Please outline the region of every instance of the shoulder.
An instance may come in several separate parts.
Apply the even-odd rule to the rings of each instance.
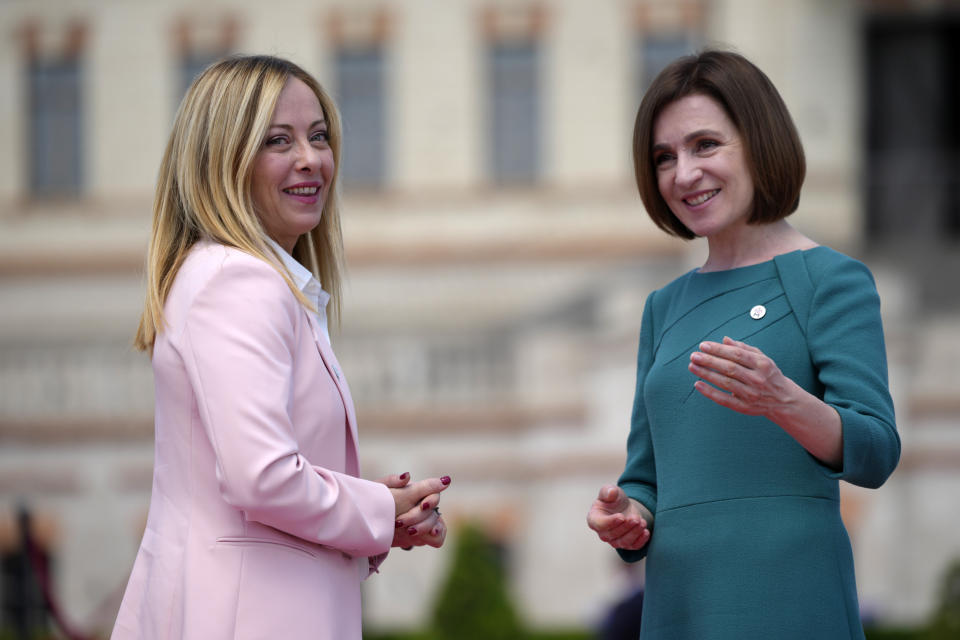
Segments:
[[[845,280],[862,283],[868,280],[872,287],[874,282],[873,276],[868,267],[861,261],[846,255],[827,246],[819,246],[801,253],[811,280],[815,287],[833,282],[837,284],[836,278],[842,278],[841,283]]]
[[[178,272],[174,289],[180,289],[190,298],[200,291],[213,286],[232,289],[237,288],[265,287],[269,290],[285,291],[289,288],[279,270],[274,266],[262,259],[236,248],[209,241],[200,241],[193,246]]]
[[[198,306],[232,304],[244,304],[249,308],[294,310],[297,301],[278,269],[262,259],[235,248],[209,241],[200,241],[194,245],[178,271],[166,303],[165,313],[175,324],[177,318],[184,320],[196,310]]]
[[[695,270],[690,270],[661,287],[651,292],[648,297],[647,303],[655,315],[659,315],[665,312],[671,304],[683,291]]]

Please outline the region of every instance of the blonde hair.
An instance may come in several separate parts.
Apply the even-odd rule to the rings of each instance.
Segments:
[[[266,241],[267,235],[254,210],[251,192],[252,167],[270,124],[279,95],[290,76],[301,80],[316,94],[325,117],[335,168],[319,225],[298,239],[292,255],[315,274],[332,297],[326,312],[332,321],[340,321],[343,251],[337,182],[341,144],[341,122],[334,102],[314,78],[293,62],[270,56],[234,56],[212,64],[195,79],[181,103],[159,170],[153,208],[153,221],[146,268],[147,288],[145,306],[133,344],[140,350],[151,352],[157,335],[164,327],[163,307],[177,272],[193,244],[204,237],[259,257],[277,268],[300,303],[312,308]]]

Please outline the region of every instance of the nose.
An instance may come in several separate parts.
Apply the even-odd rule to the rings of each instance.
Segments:
[[[687,187],[694,185],[702,176],[702,172],[696,159],[687,154],[679,154],[676,162],[675,181],[678,186]]]
[[[308,142],[297,144],[296,167],[297,171],[306,174],[311,174],[319,170],[322,163],[322,155],[320,151]]]

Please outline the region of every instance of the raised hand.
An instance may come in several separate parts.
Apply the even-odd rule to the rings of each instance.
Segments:
[[[803,390],[783,374],[773,360],[756,347],[725,337],[722,343],[704,342],[700,344],[700,350],[691,354],[689,371],[701,379],[694,384],[698,392],[717,403],[741,413],[749,415],[761,415],[773,418],[795,399]]]

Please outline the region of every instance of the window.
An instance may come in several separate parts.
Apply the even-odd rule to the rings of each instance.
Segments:
[[[897,17],[876,20],[869,25],[867,36],[868,63],[867,126],[867,233],[873,241],[900,243],[911,240],[926,245],[960,241],[960,130],[956,116],[960,111],[960,92],[956,83],[960,69],[960,18]]]
[[[177,59],[175,73],[175,108],[181,100],[196,77],[211,64],[228,55],[235,47],[239,31],[239,26],[236,16],[228,13],[213,12],[179,16],[173,23],[172,37]]]
[[[871,251],[896,263],[913,278],[920,303],[933,309],[955,309],[960,302],[960,281],[954,276],[960,269],[960,126],[955,115],[960,112],[960,16],[952,14],[935,15],[892,12],[875,15],[866,25],[866,113],[865,230]]]
[[[641,34],[636,38],[634,67],[636,75],[635,84],[639,91],[638,102],[649,87],[653,80],[660,71],[677,58],[693,53],[697,48],[696,39],[693,33],[683,31],[671,33],[660,33],[646,32]]]
[[[540,111],[539,58],[537,45],[531,41],[491,42],[488,53],[490,141],[489,158],[490,173],[495,183],[533,183],[540,175],[540,142],[539,119]]]
[[[376,188],[383,186],[385,179],[386,138],[385,131],[385,103],[384,56],[383,47],[378,44],[340,48],[336,56],[336,80],[338,91],[338,101],[344,130],[340,166],[340,175],[346,187]]]
[[[226,52],[222,54],[208,53],[196,53],[190,52],[181,56],[179,67],[179,90],[177,96],[178,102],[183,97],[193,81],[197,76],[211,64],[220,59]]]
[[[28,68],[30,128],[30,186],[32,194],[39,197],[75,196],[80,193],[82,185],[83,120],[82,101],[82,77],[80,61],[77,56],[50,59],[32,58]]]

